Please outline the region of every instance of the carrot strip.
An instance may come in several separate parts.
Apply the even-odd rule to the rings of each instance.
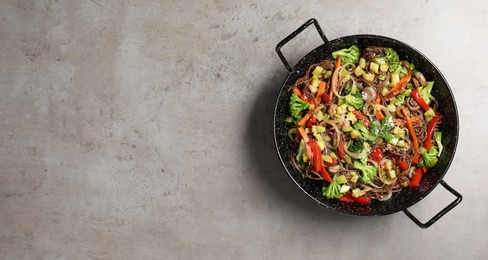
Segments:
[[[356,117],[357,119],[362,120],[365,126],[369,128],[370,122],[366,116],[358,110],[356,109],[357,110],[353,110],[352,112]]]
[[[383,114],[383,112],[379,109],[375,109],[375,114],[377,119],[380,121],[385,117]]]
[[[336,69],[340,67],[341,61],[341,57],[339,54],[338,56],[335,63],[335,67]]]
[[[325,93],[326,85],[327,85],[325,81],[321,81],[319,85],[319,86],[316,97],[316,102],[318,105],[321,101],[321,98],[324,93]]]
[[[408,110],[404,107],[400,107],[400,109],[403,114],[405,118],[406,124],[411,136],[412,136],[412,142],[414,150],[418,150],[419,149],[417,136],[415,130],[414,130],[412,122],[410,118],[410,114]]]
[[[379,109],[375,109],[375,114],[377,119],[380,121],[384,118],[383,112]],[[379,104],[381,103],[381,99],[380,95],[377,95],[377,98],[371,103],[375,104]]]
[[[392,88],[390,90],[385,96],[387,98],[391,98],[402,92],[406,87],[411,78],[412,74],[412,71],[409,66],[407,62],[403,62],[403,65],[407,68],[408,72],[408,74],[406,75]]]
[[[303,96],[302,95],[302,93],[298,88],[294,87],[293,88],[293,92],[299,97]]]
[[[309,139],[308,136],[305,131],[303,127],[298,127],[297,129],[303,139],[305,143],[308,143]]]
[[[296,125],[301,126],[305,125],[308,120],[310,119],[311,115],[311,113],[307,113],[298,123],[298,124]]]

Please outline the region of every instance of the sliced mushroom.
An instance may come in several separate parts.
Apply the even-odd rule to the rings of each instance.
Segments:
[[[419,88],[420,85],[418,80],[416,78],[412,78],[413,83],[416,88]]]
[[[426,80],[424,76],[421,72],[417,71],[414,74],[414,78],[416,78],[420,84],[421,86],[425,86],[426,84]]]
[[[331,166],[327,167],[328,172],[335,174],[336,173],[340,171],[341,170],[341,166],[339,165],[333,165],[335,166]]]
[[[365,102],[367,102],[371,101],[375,99],[377,94],[375,89],[372,87],[364,87],[362,91],[362,97]]]

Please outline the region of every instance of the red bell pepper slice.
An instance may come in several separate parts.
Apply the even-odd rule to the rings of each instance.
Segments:
[[[383,154],[380,148],[378,147],[377,147],[373,149],[373,152],[371,152],[370,157],[370,158],[378,163],[380,163],[383,158]]]
[[[349,202],[356,202],[362,204],[368,204],[373,200],[370,198],[361,196],[357,197],[353,197],[351,193],[352,192],[346,192],[342,197],[338,199],[339,201],[351,203]]]
[[[355,202],[362,204],[369,204],[371,202],[371,198],[367,197],[360,196],[358,197],[354,197],[356,198],[352,197],[354,198]]]
[[[313,155],[313,161],[314,169],[316,172],[320,172],[321,164],[321,152],[319,147],[315,141],[314,140],[310,140],[307,144],[311,147]]]
[[[424,173],[426,172],[427,168],[425,167],[420,167],[416,169],[414,176],[413,176],[409,186],[410,188],[417,187],[419,184],[421,180]]]
[[[338,199],[339,201],[346,202],[351,203],[349,202],[354,202],[354,198],[352,196],[351,192],[346,192],[343,196]]]
[[[424,100],[421,96],[418,89],[413,89],[411,93],[412,96],[419,105],[426,111],[430,110],[431,109],[430,107]]]
[[[415,153],[412,157],[411,165],[415,166],[416,165],[420,162],[422,158],[421,157],[420,153]]]
[[[431,141],[434,133],[435,127],[440,121],[440,120],[442,116],[438,113],[434,116],[429,124],[426,137],[424,141],[424,145],[426,149],[430,149],[432,146],[432,145]]]
[[[398,161],[399,168],[403,171],[407,170],[409,167],[407,163],[402,159]]]
[[[332,158],[332,162],[328,163],[330,162],[324,162],[325,167],[326,166],[330,166],[337,165],[338,163],[338,159],[333,157]]]
[[[329,182],[330,183],[333,181],[322,163],[321,152],[320,148],[314,140],[310,140],[307,144],[310,146],[313,153],[313,161],[314,169],[315,171],[320,173],[323,179]]]
[[[304,94],[300,97],[301,99],[302,100],[309,103],[311,105],[316,106],[316,103],[315,98],[307,96],[307,95]]]
[[[309,120],[308,120],[306,124],[307,128],[311,128],[313,124],[314,125],[317,124],[317,120],[315,116],[313,115],[312,115]]]
[[[369,128],[370,122],[365,115],[358,110],[356,109],[357,110],[353,110],[352,112],[356,117],[358,119],[363,121],[365,126]]]
[[[391,98],[397,95],[403,91],[406,87],[411,78],[412,74],[412,69],[411,71],[410,67],[407,62],[404,61],[403,64],[407,69],[408,70],[408,74],[403,77],[385,96],[387,98]]]
[[[333,180],[332,179],[327,171],[324,166],[325,165],[321,165],[320,173],[323,179],[328,182],[331,183],[332,183]]]
[[[330,104],[331,102],[331,96],[327,94],[323,94],[324,99],[327,104]]]
[[[344,145],[345,145],[341,137],[338,144],[338,150],[337,150],[339,158],[342,159],[344,159],[345,153],[345,149]]]

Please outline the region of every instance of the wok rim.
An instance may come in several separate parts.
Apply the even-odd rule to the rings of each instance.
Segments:
[[[425,55],[414,47],[399,40],[385,36],[373,34],[355,34],[337,38],[326,42],[312,50],[305,55],[292,67],[292,71],[289,71],[282,84],[278,94],[274,110],[273,121],[273,133],[276,150],[281,163],[288,175],[298,188],[310,198],[317,203],[322,206],[337,213],[350,216],[366,217],[383,216],[390,215],[405,210],[419,202],[427,196],[442,182],[444,177],[447,173],[455,156],[459,139],[459,115],[456,101],[453,93],[451,87],[439,68]],[[437,181],[426,190],[418,197],[393,209],[373,214],[356,214],[353,212],[344,212],[336,208],[332,207],[325,202],[319,200],[313,196],[308,192],[297,182],[288,168],[285,164],[285,160],[290,160],[288,155],[281,155],[277,134],[277,113],[280,102],[280,97],[284,90],[286,92],[286,83],[292,74],[297,72],[296,68],[315,52],[320,49],[341,41],[349,40],[353,39],[375,39],[380,40],[385,43],[392,42],[396,43],[407,49],[409,52],[413,52],[417,54],[433,67],[444,83],[449,94],[449,98],[452,100],[455,119],[455,129],[452,129],[454,138],[452,149],[452,155],[447,162],[444,168],[439,170],[441,173]],[[306,67],[312,65],[309,61]]]

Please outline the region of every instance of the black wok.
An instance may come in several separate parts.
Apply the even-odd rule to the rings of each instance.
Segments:
[[[375,216],[386,215],[402,211],[416,223],[420,228],[427,228],[462,201],[462,196],[442,180],[453,160],[457,144],[459,131],[457,107],[451,90],[446,80],[436,66],[421,53],[405,43],[388,37],[373,35],[355,35],[343,37],[329,41],[326,37],[315,19],[310,19],[276,46],[277,53],[290,73],[284,81],[276,103],[274,118],[274,134],[277,151],[280,159],[287,173],[300,189],[312,199],[321,205],[336,212],[349,215],[364,216]],[[427,79],[435,81],[435,86],[432,92],[439,102],[439,111],[444,116],[439,128],[443,133],[443,140],[444,150],[435,167],[431,168],[423,178],[419,186],[411,189],[407,188],[393,195],[391,199],[383,202],[375,201],[367,205],[355,203],[344,203],[337,200],[329,200],[322,196],[321,189],[323,185],[321,182],[302,178],[300,173],[294,168],[290,160],[291,149],[288,135],[289,125],[284,121],[289,112],[288,102],[290,95],[289,90],[291,85],[298,79],[304,75],[309,66],[324,59],[334,51],[349,47],[355,43],[362,50],[368,46],[375,46],[390,47],[397,51],[401,59],[413,62],[418,70],[423,72]],[[292,68],[281,52],[282,47],[311,24],[314,24],[324,43],[306,55]],[[439,183],[456,196],[456,199],[424,224],[409,212],[408,208],[420,201],[432,191]]]

